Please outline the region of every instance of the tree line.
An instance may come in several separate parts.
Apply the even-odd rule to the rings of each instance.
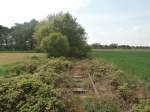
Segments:
[[[35,29],[35,27],[38,23],[38,21],[34,19],[29,22],[26,22],[22,24],[16,23],[15,26],[14,26],[10,28],[0,25],[0,50],[33,50],[34,48],[34,41],[33,36],[32,36]]]
[[[86,34],[85,30],[76,20],[70,13],[57,13],[59,14],[54,14],[50,15],[46,18],[39,22],[38,21],[34,19],[29,22],[26,22],[22,24],[18,24],[18,23],[14,26],[10,28],[2,26],[0,26],[0,50],[36,50],[44,52],[47,52],[49,57],[52,56],[58,57],[60,56],[79,57],[83,57],[87,56],[87,55],[90,50],[90,48],[86,41]]]
[[[118,49],[116,48],[121,49],[150,49],[150,46],[137,46],[123,45],[119,45],[115,43],[113,43],[109,45],[103,45],[99,43],[93,43],[92,45],[91,43],[91,48],[96,49]]]

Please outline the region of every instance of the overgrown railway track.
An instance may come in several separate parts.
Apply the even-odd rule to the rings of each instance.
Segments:
[[[95,95],[93,96],[99,97],[99,93],[97,89],[93,79],[92,76],[88,70],[89,69],[86,69],[82,70],[82,66],[78,65],[80,66],[75,66],[71,71],[72,78],[74,82],[74,88],[73,86],[72,90],[75,95],[83,96],[85,97],[91,95]]]

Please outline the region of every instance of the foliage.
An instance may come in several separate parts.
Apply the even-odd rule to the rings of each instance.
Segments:
[[[26,111],[28,112],[30,111],[35,112],[39,112],[43,111],[44,112],[52,110],[58,110],[58,112],[62,112],[64,108],[64,105],[61,99],[61,92],[59,89],[53,88],[53,86],[45,84],[40,80],[37,77],[33,76],[26,75],[26,76],[17,77],[9,79],[4,79],[0,80],[1,89],[0,90],[0,111],[14,112],[18,111],[22,112]]]
[[[61,86],[69,86],[64,84],[67,84],[67,79],[70,78],[66,75],[64,75],[64,71],[70,68],[72,65],[71,61],[68,60],[62,57],[60,58],[53,58],[47,59],[41,58],[43,59],[37,58],[35,58],[31,60],[20,63],[18,63],[12,66],[9,72],[10,75],[6,77],[10,77],[14,76],[30,74],[33,75],[37,75],[39,79],[40,79],[45,83],[50,84],[54,86],[56,86],[60,85],[61,82]]]
[[[120,112],[119,109],[115,103],[114,105],[114,102],[107,100],[100,99],[96,99],[88,98],[90,99],[86,99],[84,102],[83,100],[83,104],[82,104],[87,111],[88,112]]]
[[[118,87],[119,91],[123,93],[130,93],[130,91],[131,91],[129,86],[128,83],[124,83],[124,84]]]
[[[96,60],[91,60],[89,66],[90,64],[90,69],[91,71],[90,72],[99,77],[101,77],[101,75],[106,75],[110,73],[112,69],[110,65],[102,61],[100,63],[99,61],[95,59]]]
[[[149,112],[150,110],[150,99],[141,99],[138,104],[134,104],[134,106],[132,108],[132,112]]]
[[[18,23],[13,26],[12,28],[8,28],[0,25],[0,50],[33,50],[34,46],[34,42],[35,43],[32,37],[33,31],[34,33],[35,26],[36,26],[38,22],[37,21],[33,19],[34,20],[29,21],[31,22],[26,22],[22,24],[18,24]]]
[[[7,73],[8,71],[5,67],[1,66],[0,67],[0,75],[8,74]]]
[[[0,50],[2,50],[9,49],[12,43],[12,40],[10,36],[11,29],[8,28],[0,25]]]
[[[55,15],[50,15],[47,19],[43,21],[38,25],[34,34],[34,36],[37,41],[37,47],[39,47],[43,39],[44,38],[48,37],[50,34],[54,33],[59,32],[63,35],[67,37],[69,43],[70,49],[70,51],[68,53],[69,56],[78,57],[88,56],[87,55],[89,48],[86,42],[86,34],[84,29],[77,23],[75,18],[74,18],[68,13],[60,13]]]
[[[47,64],[45,64],[39,67],[39,69],[46,70],[53,68],[55,71],[55,72],[59,73],[63,72],[67,69],[71,67],[72,64],[71,61],[68,60],[62,57],[60,58],[49,58],[51,59],[47,60]]]
[[[66,68],[70,66],[71,62],[65,59],[66,58],[61,58],[43,59],[41,60],[35,57],[32,61],[28,62],[21,63],[16,65],[12,70],[15,70],[12,72],[18,73],[17,70],[20,73],[15,76],[5,77],[0,77],[0,111],[5,112],[5,111],[10,112],[17,112],[15,111],[24,112],[31,112],[29,111],[36,112],[49,112],[47,111],[54,112],[66,112],[66,111],[71,109],[73,105],[68,105],[68,100],[71,104],[72,100],[69,97],[70,92],[69,91],[64,88],[66,88],[70,86],[69,81],[69,77],[65,74],[63,72]],[[67,96],[67,100],[63,98]]]
[[[11,72],[16,74],[17,75],[21,75],[29,73],[33,74],[41,63],[40,62],[39,60],[29,60],[31,61],[27,61],[20,63],[19,63],[15,65],[11,68]]]
[[[16,24],[16,25],[12,27],[12,30],[11,34],[13,39],[14,47],[16,50],[33,50],[34,46],[34,42],[35,43],[32,36],[35,29],[35,25],[36,26],[38,22],[37,21],[33,19],[34,20],[29,21],[31,22],[26,22],[22,24]]]
[[[108,45],[103,45],[99,43],[94,43],[90,46],[94,49],[125,49],[123,50],[128,49],[135,49],[133,50],[138,49],[149,49],[150,47],[148,46],[135,46],[131,45],[133,46],[127,45],[118,45],[117,43],[113,43]]]
[[[46,51],[47,51],[48,55],[48,57],[53,56],[58,57],[63,56],[67,56],[67,55],[69,51],[69,44],[67,38],[60,33],[53,33],[47,37],[44,38],[41,43],[42,48]]]
[[[11,67],[10,72],[12,74],[18,75],[29,74],[33,74],[37,72],[41,72],[39,71],[43,70],[43,72],[48,70],[52,71],[51,70],[57,73],[61,73],[70,67],[71,67],[72,64],[71,61],[68,60],[62,57],[58,58],[53,58],[47,59],[41,58],[43,59],[37,58],[31,60],[27,61],[26,61],[19,63],[15,64]]]
[[[64,57],[56,58],[50,57],[52,58],[44,58],[32,55],[30,61],[25,61],[21,63],[17,63],[12,65],[11,71],[9,71],[10,75],[6,77],[0,77],[0,111],[14,112],[17,111],[23,112],[26,111],[40,112],[41,111],[45,112],[49,111],[68,112],[74,112],[71,108],[77,108],[75,105],[80,102],[74,102],[70,97],[72,95],[69,88],[75,87],[74,86],[71,79],[66,73],[66,70],[72,69],[72,62]],[[90,60],[80,60],[81,71],[87,70],[93,73],[94,71],[96,78],[93,77],[95,83],[99,91],[102,88],[103,97],[104,96],[115,99],[119,101],[113,101],[109,99],[102,99],[96,98],[98,99],[91,98],[83,101],[83,107],[89,112],[119,112],[120,110],[116,104],[120,104],[121,108],[124,109],[124,104],[127,104],[126,108],[130,109],[133,104],[136,103],[132,108],[133,112],[143,111],[149,109],[149,103],[144,103],[145,101],[138,102],[138,97],[137,99],[136,90],[134,93],[134,87],[128,83],[123,83],[117,82],[118,80],[115,74],[118,74],[118,69],[113,68],[110,64],[105,63],[105,61],[94,60]],[[116,90],[112,86],[116,85]],[[88,85],[86,81],[84,83]],[[76,111],[79,109],[75,109]],[[110,87],[110,92],[109,90]]]
[[[137,101],[137,97],[135,93],[134,92],[134,88],[130,87],[128,83],[123,83],[122,85],[118,86],[119,94],[121,97],[122,99],[123,97],[123,100],[127,102],[129,105],[129,103],[133,103]]]

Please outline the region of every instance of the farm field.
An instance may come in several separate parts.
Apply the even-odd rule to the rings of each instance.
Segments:
[[[17,52],[0,52],[0,75],[5,74],[7,70],[12,64],[23,61],[27,60],[34,56],[43,57],[45,56],[45,54],[39,53],[29,53],[19,52],[21,53]]]
[[[23,61],[32,57],[35,56],[41,57],[45,55],[41,53],[0,53],[0,65],[12,64],[13,63]]]
[[[120,50],[115,49],[117,50],[95,50],[93,51],[93,55],[97,58],[102,59],[108,62],[114,64],[112,65],[116,66],[125,72],[126,74],[124,78],[124,80],[129,80],[134,81],[141,80],[145,82],[149,82],[150,80],[150,50],[124,50],[118,49]]]

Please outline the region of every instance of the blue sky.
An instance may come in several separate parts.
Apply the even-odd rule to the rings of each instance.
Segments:
[[[9,26],[9,27],[13,25],[14,23],[19,22],[21,23],[25,21],[28,21],[33,18],[40,20],[44,18],[49,14],[60,12],[60,11],[67,12],[67,11],[71,13],[76,17],[77,17],[77,21],[85,28],[88,35],[88,43],[94,43],[96,42],[104,44],[116,43],[120,44],[139,45],[149,45],[150,47],[150,0],[54,0],[18,0],[12,0],[14,1],[6,0],[0,0],[0,14],[1,12],[0,23],[2,25]]]

